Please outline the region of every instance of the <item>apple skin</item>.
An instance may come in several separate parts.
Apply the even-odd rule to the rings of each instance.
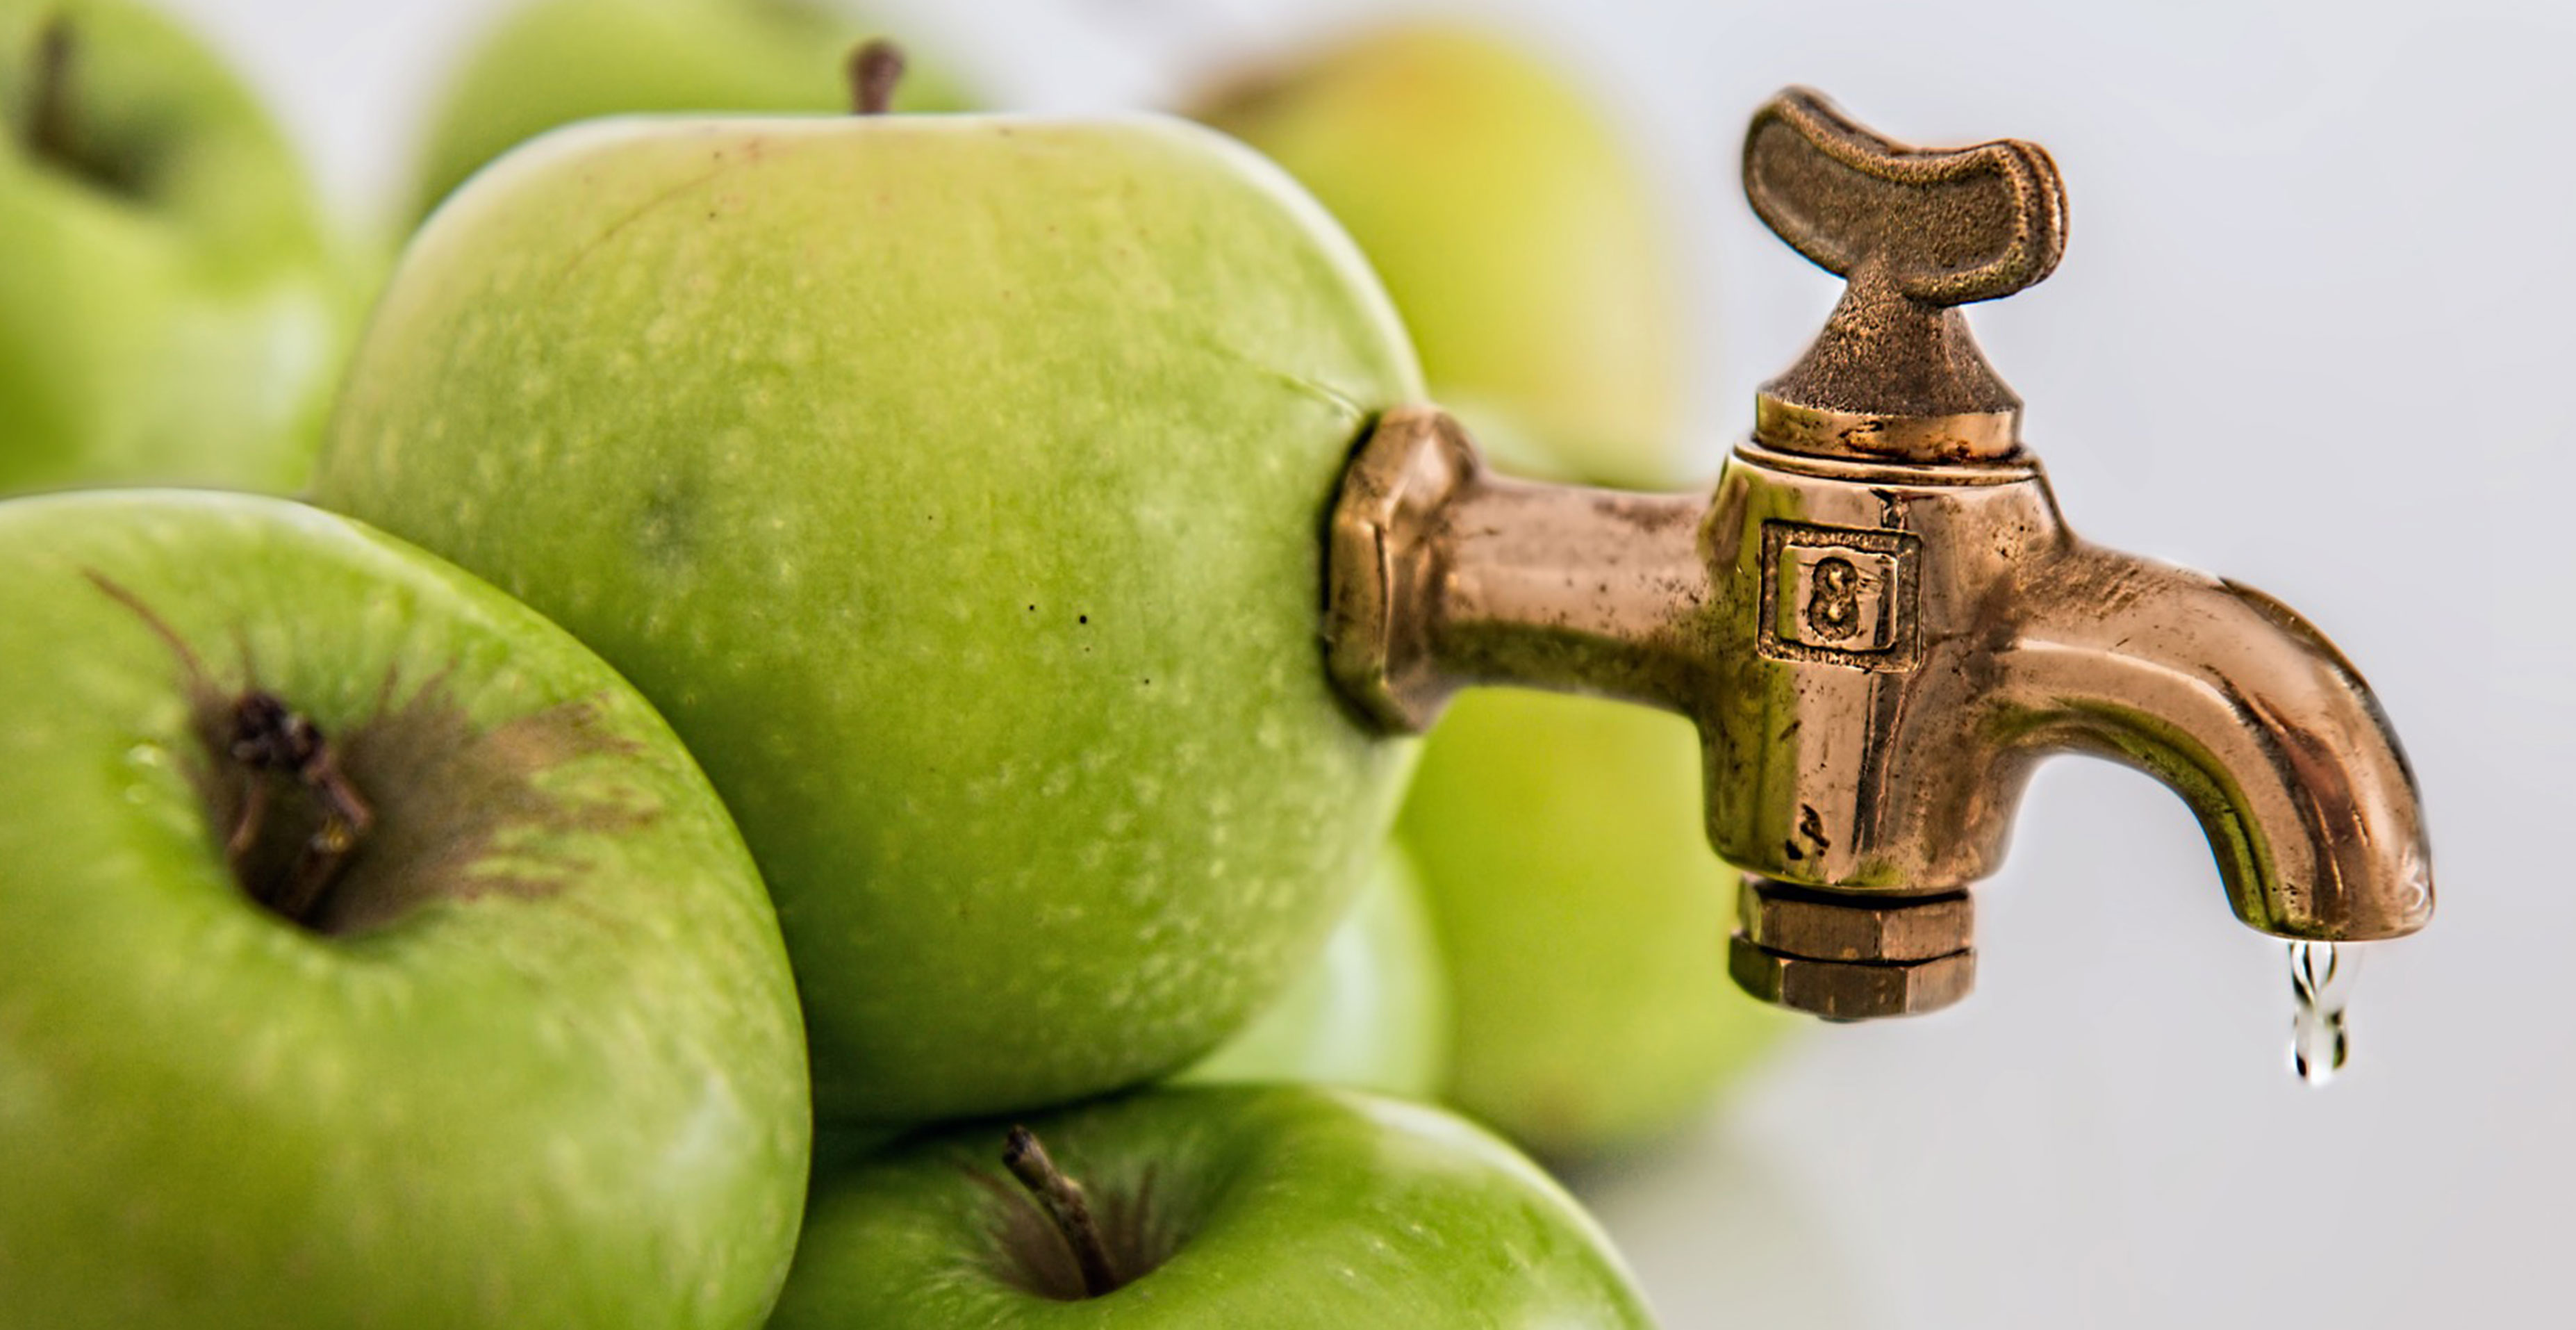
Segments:
[[[810,1128],[800,1029],[782,943],[748,854],[703,776],[660,720],[611,670],[550,624],[458,571],[353,523],[281,500],[123,490],[0,503],[0,559],[11,588],[0,637],[0,1172],[0,1327],[540,1326],[711,1327],[753,1324],[782,1281],[800,1217]],[[208,791],[217,772],[173,645],[93,578],[121,587],[187,644],[226,693],[256,681],[317,721],[378,813],[342,890],[365,895],[419,880],[421,846],[437,847],[478,894],[431,901],[371,932],[311,932],[255,905],[232,877]],[[378,723],[388,708],[442,696],[460,742],[401,747]],[[530,773],[507,806],[454,807],[448,790],[516,760]],[[478,816],[500,828],[500,847],[461,855]]]
[[[1508,446],[1520,433],[1545,443],[1554,464],[1591,483],[1648,486],[1669,483],[1690,342],[1677,293],[1682,265],[1664,222],[1664,204],[1603,109],[1542,53],[1475,25],[1421,22],[1375,27],[1286,62],[1223,80],[1191,105],[1191,113],[1270,156],[1316,195],[1368,255],[1415,338],[1433,394],[1505,458],[1534,461]]]
[[[1487,1133],[1440,1109],[1348,1091],[1282,1086],[1163,1089],[1068,1110],[1031,1124],[1059,1165],[1088,1191],[1094,1213],[1114,1217],[1145,1194],[1153,1225],[1178,1241],[1169,1259],[1103,1297],[1056,1301],[1008,1280],[1003,1226],[1014,1207],[1027,1212],[997,1160],[1003,1132],[997,1124],[966,1127],[907,1146],[853,1173],[818,1181],[797,1263],[771,1323],[773,1330],[1048,1326],[1332,1328],[1397,1325],[1412,1330],[1652,1326],[1652,1320],[1626,1269],[1594,1222],[1536,1166]]]
[[[809,0],[535,0],[508,13],[464,59],[424,146],[422,180],[413,215],[423,215],[480,167],[518,144],[559,126],[603,116],[642,112],[836,112],[850,109],[844,62],[854,46],[877,32],[838,7]],[[970,110],[970,100],[951,79],[907,48],[913,59],[895,93],[893,110],[911,112]]]
[[[0,141],[0,491],[157,481],[285,492],[304,480],[362,300],[358,262],[337,248],[291,146],[230,71],[193,37],[126,0],[0,0],[0,105],[12,108]],[[21,126],[42,24],[59,12],[73,35],[71,117],[77,139],[128,177],[116,188],[33,155]]]
[[[1392,844],[1315,961],[1263,1014],[1175,1080],[1216,1083],[1285,1081],[1335,1085],[1415,1099],[1431,1099],[1448,1083],[1451,1010],[1441,950],[1418,877],[1403,850]]]
[[[521,148],[444,206],[413,243],[358,354],[317,480],[319,498],[489,577],[599,650],[668,715],[734,811],[773,891],[806,1003],[820,1114],[893,1124],[1046,1105],[1169,1073],[1207,1051],[1269,1002],[1319,950],[1382,844],[1416,746],[1364,732],[1328,683],[1319,639],[1323,520],[1350,450],[1378,409],[1420,397],[1419,375],[1394,313],[1348,240],[1290,181],[1240,146],[1181,120],[885,116],[589,123]]]

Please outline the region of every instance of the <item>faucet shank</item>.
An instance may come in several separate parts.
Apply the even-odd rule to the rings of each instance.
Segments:
[[[1425,731],[1458,687],[1493,682],[1604,695],[1683,712],[1706,689],[1708,566],[1696,543],[1703,499],[1529,483],[1489,472],[1457,421],[1433,407],[1407,407],[1387,412],[1353,460],[1330,531],[1333,669],[1345,693],[1385,729]]]

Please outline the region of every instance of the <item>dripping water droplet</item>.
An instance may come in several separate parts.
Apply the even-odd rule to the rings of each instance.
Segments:
[[[2328,942],[2293,941],[2288,948],[2294,1007],[2290,1060],[2291,1071],[2312,1086],[2324,1086],[2345,1066],[2349,1055],[2347,1012],[2358,955]]]

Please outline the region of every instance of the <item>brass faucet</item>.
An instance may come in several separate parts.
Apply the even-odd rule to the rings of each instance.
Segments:
[[[1744,145],[1744,185],[1755,212],[1790,245],[1849,284],[1806,357],[1759,391],[1753,428],[1708,495],[1650,495],[1527,483],[1489,473],[1457,422],[1432,407],[1387,412],[1355,455],[1331,518],[1327,654],[1336,683],[1359,710],[1388,732],[1423,731],[1460,686],[1502,684],[1604,694],[1688,715],[1703,735],[1709,837],[1719,855],[1747,871],[1729,968],[1741,986],[1764,1000],[1838,1020],[1927,1012],[1964,997],[1973,979],[1971,884],[1997,870],[2029,770],[2052,751],[2086,751],[2144,768],[2180,793],[2204,827],[2237,916],[2282,938],[2335,941],[2399,937],[2425,925],[2434,900],[2414,777],[2368,686],[2325,637],[2276,600],[2236,584],[2090,545],[2068,531],[2037,461],[2019,442],[2019,403],[1977,349],[1958,305],[2007,295],[2046,277],[2062,253],[2066,205],[2056,166],[2037,145],[2006,140],[1946,152],[1903,147],[1862,128],[1813,91],[1789,89],[1757,112]]]

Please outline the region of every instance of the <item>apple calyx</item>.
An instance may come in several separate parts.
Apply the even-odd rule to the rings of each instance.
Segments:
[[[862,43],[851,52],[846,65],[854,113],[863,116],[883,115],[889,111],[895,91],[905,71],[906,57],[898,44],[883,38],[875,38]]]
[[[314,927],[314,915],[353,852],[374,824],[374,809],[342,770],[337,751],[313,722],[264,689],[251,688],[231,703],[231,735],[225,754],[247,777],[234,825],[226,840],[227,859],[253,900],[278,915],[306,927]],[[269,814],[282,783],[289,799],[302,799],[310,806],[286,824],[312,824],[283,871],[254,874],[250,869],[270,821]],[[257,857],[273,861],[280,856],[270,852]]]
[[[193,646],[133,592],[92,569],[88,580],[138,618],[176,657],[200,752],[191,774],[234,879],[247,899],[283,921],[324,937],[351,936],[391,926],[431,903],[495,895],[548,896],[579,875],[582,864],[535,847],[550,835],[628,833],[657,819],[662,809],[620,788],[559,789],[544,778],[582,759],[635,753],[634,741],[609,732],[593,699],[573,699],[493,725],[475,722],[442,671],[399,698],[393,669],[381,680],[373,712],[326,737],[323,727],[259,681],[243,644],[245,686],[220,687]]]
[[[1063,1171],[1028,1126],[1014,1126],[1002,1141],[1002,1165],[1024,1187],[1052,1235],[1064,1243],[1064,1252],[1072,1256],[1079,1283],[1068,1287],[1059,1272],[1051,1276],[1051,1264],[1023,1258],[1020,1263],[1035,1291],[1064,1303],[1121,1290],[1131,1279],[1113,1253],[1081,1184]]]

